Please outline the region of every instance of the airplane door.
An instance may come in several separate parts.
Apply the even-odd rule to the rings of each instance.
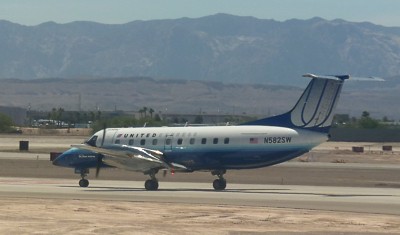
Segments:
[[[173,139],[173,135],[166,135],[164,143],[164,150],[167,151],[172,151],[172,145]]]
[[[107,129],[106,132],[105,136],[105,140],[103,144],[107,145],[112,144],[114,144],[115,139],[115,135],[117,131],[117,129]],[[103,136],[101,134],[98,138],[98,142],[96,143],[101,143],[102,141]]]
[[[112,141],[111,144],[114,144],[115,142],[115,135],[117,131],[116,129],[110,129],[112,130],[107,130],[106,135],[106,140],[110,140]]]

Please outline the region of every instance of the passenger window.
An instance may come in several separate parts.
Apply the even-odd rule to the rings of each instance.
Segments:
[[[115,144],[120,144],[120,139],[116,139],[118,140],[115,140]]]
[[[152,142],[153,145],[157,145],[158,141],[157,139],[153,139]]]
[[[195,144],[195,138],[191,138],[190,141],[191,146],[192,145]]]
[[[202,144],[206,144],[207,140],[206,138],[202,138],[201,142]]]
[[[132,139],[130,139],[128,145],[133,145],[134,144],[134,140]]]
[[[213,144],[218,144],[218,138],[214,138],[213,140]]]
[[[180,137],[177,141],[178,146],[179,145],[182,145],[183,139],[181,138]]]
[[[141,145],[145,145],[146,144],[146,140],[145,139],[141,139],[140,143]]]
[[[166,139],[165,144],[166,145],[171,145],[171,139]]]
[[[229,138],[225,138],[224,140],[224,144],[229,144]]]

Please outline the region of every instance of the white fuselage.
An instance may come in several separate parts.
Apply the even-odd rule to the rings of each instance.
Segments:
[[[96,146],[122,145],[133,146],[162,151],[164,153],[166,161],[178,163],[194,170],[219,168],[228,169],[253,168],[276,164],[298,156],[308,151],[317,145],[327,140],[326,134],[315,132],[282,127],[268,126],[220,126],[192,127],[157,127],[135,128],[107,128],[104,143],[102,139],[103,131],[99,131],[94,135],[97,136]]]

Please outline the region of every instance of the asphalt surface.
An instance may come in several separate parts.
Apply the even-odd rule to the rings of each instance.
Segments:
[[[71,234],[72,227],[85,234],[111,229],[114,233],[129,234],[133,231],[149,232],[148,228],[153,228],[153,234],[163,230],[167,234],[176,234],[174,227],[166,228],[162,225],[166,218],[170,218],[169,211],[180,211],[182,215],[182,225],[191,227],[187,234],[197,230],[198,234],[216,232],[222,234],[230,234],[223,231],[252,231],[256,234],[272,230],[274,234],[330,234],[340,231],[340,234],[351,234],[363,232],[378,234],[385,232],[397,233],[399,226],[397,218],[400,214],[400,152],[397,144],[392,152],[382,152],[379,144],[366,144],[368,152],[359,154],[351,153],[351,147],[355,143],[328,143],[307,155],[293,161],[266,168],[247,170],[233,170],[224,175],[228,183],[226,191],[217,192],[212,189],[212,181],[216,178],[208,172],[165,174],[161,172],[157,175],[160,186],[158,191],[145,191],[143,182],[149,177],[139,173],[112,168],[102,169],[98,178],[94,177],[94,169],[89,176],[90,184],[88,188],[82,188],[78,186],[79,175],[74,174],[74,169],[54,167],[49,159],[49,151],[63,151],[73,143],[80,143],[77,138],[29,137],[30,151],[18,152],[16,144],[19,137],[0,136],[0,203],[0,209],[5,216],[0,231],[4,233],[30,233],[52,231],[56,234]],[[142,229],[136,222],[138,218],[130,216],[139,206],[144,214],[140,217],[142,223],[148,221]],[[279,210],[278,221],[263,218],[273,210]],[[116,218],[105,218],[101,212],[84,214],[87,210],[100,211],[106,209],[108,214],[113,214]],[[133,219],[122,223],[118,217],[121,213],[121,207],[128,213],[122,218]],[[239,220],[228,210],[240,210],[244,219]],[[259,210],[263,210],[260,219],[250,218]],[[41,222],[50,218],[54,226]],[[19,227],[20,223],[29,223],[31,227]],[[204,218],[204,224],[199,224],[198,218]],[[82,219],[93,226],[82,225]],[[198,206],[209,209],[189,209]],[[60,227],[66,220],[71,224]],[[158,214],[160,209],[166,209],[165,213]],[[184,215],[191,212],[195,218]],[[34,219],[32,215],[38,216],[43,219]],[[221,221],[229,217],[221,227]],[[207,227],[217,221],[217,225]],[[63,213],[69,209],[68,215]]]
[[[310,162],[289,162],[278,165],[264,168],[247,170],[234,170],[226,172],[225,177],[228,183],[253,184],[298,185],[323,186],[369,187],[389,188],[400,188],[400,165],[392,164],[340,163]],[[14,153],[0,152],[0,177],[18,177],[41,178],[56,178],[75,179],[78,183],[80,176],[74,173],[74,169],[57,167],[51,164],[48,154]],[[88,177],[91,182],[98,180],[115,180],[144,181],[149,178],[141,173],[122,170],[114,168],[103,168],[97,180],[94,176],[94,169],[92,169]],[[168,172],[164,177],[161,171],[157,176],[161,184],[164,182],[202,182],[211,184],[215,177],[208,172],[178,173],[172,175]]]
[[[400,215],[400,189],[376,189],[357,187],[299,186],[289,185],[231,184],[227,190],[218,192],[210,189],[209,184],[199,183],[165,182],[158,191],[146,191],[141,181],[116,181],[96,180],[89,188],[81,188],[75,184],[73,180],[57,179],[7,178],[1,177],[0,182],[0,197],[16,198],[21,197],[26,198],[95,200],[170,203],[187,203],[217,205],[226,205],[304,209],[381,214]]]

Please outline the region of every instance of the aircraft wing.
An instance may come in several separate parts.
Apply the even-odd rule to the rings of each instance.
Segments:
[[[102,161],[107,164],[115,167],[133,171],[147,172],[153,169],[168,169],[173,172],[175,167],[179,170],[188,170],[187,168],[181,165],[173,163],[168,163],[163,160],[163,153],[157,150],[148,149],[139,147],[123,145],[113,145],[100,148],[101,147],[96,147],[85,144],[81,144],[77,145],[72,145],[72,147],[87,150],[104,155],[103,156]]]

